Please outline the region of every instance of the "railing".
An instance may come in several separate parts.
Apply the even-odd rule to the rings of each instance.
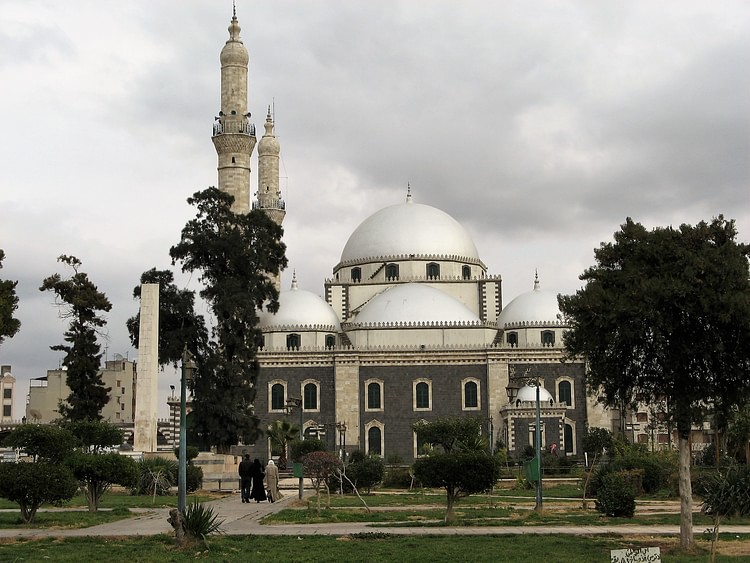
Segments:
[[[259,200],[254,200],[252,203],[252,210],[259,209],[276,209],[285,210],[285,202],[283,199],[279,199],[270,202],[262,206]]]
[[[215,136],[223,134],[246,134],[251,136],[255,136],[255,125],[248,122],[247,119],[236,120],[218,121],[213,124],[213,135]]]

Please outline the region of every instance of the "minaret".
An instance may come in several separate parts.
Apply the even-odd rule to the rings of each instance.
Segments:
[[[248,67],[249,55],[240,38],[240,27],[234,10],[228,30],[230,36],[220,54],[221,68],[221,110],[215,120],[212,139],[218,156],[218,185],[219,189],[234,196],[235,200],[231,210],[237,213],[248,213],[250,202],[250,163],[251,155],[256,143],[255,128],[249,121],[250,114],[247,110],[248,92]]]
[[[258,144],[258,185],[257,198],[253,203],[253,208],[262,209],[276,224],[281,225],[285,216],[285,203],[281,197],[279,182],[279,163],[280,147],[274,132],[274,124],[269,106],[265,124],[265,132]]]

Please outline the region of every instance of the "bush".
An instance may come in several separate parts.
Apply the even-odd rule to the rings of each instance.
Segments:
[[[308,454],[315,451],[326,451],[325,443],[318,439],[310,438],[312,439],[298,440],[294,440],[290,442],[290,453],[292,461],[298,463],[302,461],[302,458]]]
[[[186,466],[186,492],[191,493],[199,490],[202,488],[203,474],[202,468],[191,464]]]
[[[139,476],[139,482],[133,490],[133,494],[144,495],[166,495],[170,494],[170,488],[177,485],[178,473],[178,461],[157,457],[155,458],[149,458],[138,462]]]
[[[206,540],[207,536],[214,533],[222,533],[221,527],[223,520],[218,520],[218,515],[214,512],[213,507],[206,506],[196,501],[187,506],[182,517],[186,534],[198,539]]]
[[[385,472],[385,466],[381,458],[377,456],[368,456],[356,462],[350,463],[347,469],[347,475],[354,483],[359,488],[365,488],[368,494],[374,486],[382,482]]]
[[[385,475],[382,481],[382,486],[392,488],[409,488],[412,484],[412,477],[408,467],[393,466],[388,468],[385,472]]]
[[[628,482],[628,476],[620,472],[613,472],[604,476],[598,491],[595,503],[596,509],[607,516],[631,518],[634,514],[635,510],[635,493],[632,487]]]
[[[29,523],[33,522],[38,508],[43,504],[52,504],[57,506],[70,499],[75,495],[78,489],[78,484],[72,472],[66,465],[45,462],[27,463],[20,463],[0,463],[0,497],[10,500],[19,504],[24,522]]]

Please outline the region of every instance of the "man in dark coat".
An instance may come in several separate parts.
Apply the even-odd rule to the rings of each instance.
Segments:
[[[244,459],[240,462],[238,470],[241,482],[241,495],[243,503],[249,503],[251,495],[251,486],[253,467],[249,454],[245,454]]]

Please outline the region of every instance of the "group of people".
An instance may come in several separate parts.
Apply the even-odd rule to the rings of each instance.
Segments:
[[[243,503],[249,503],[252,498],[257,503],[264,501],[274,502],[282,497],[282,495],[279,490],[279,476],[278,469],[275,465],[274,461],[270,460],[264,470],[260,460],[256,458],[252,463],[248,453],[240,463],[238,471],[241,482],[241,495]]]

